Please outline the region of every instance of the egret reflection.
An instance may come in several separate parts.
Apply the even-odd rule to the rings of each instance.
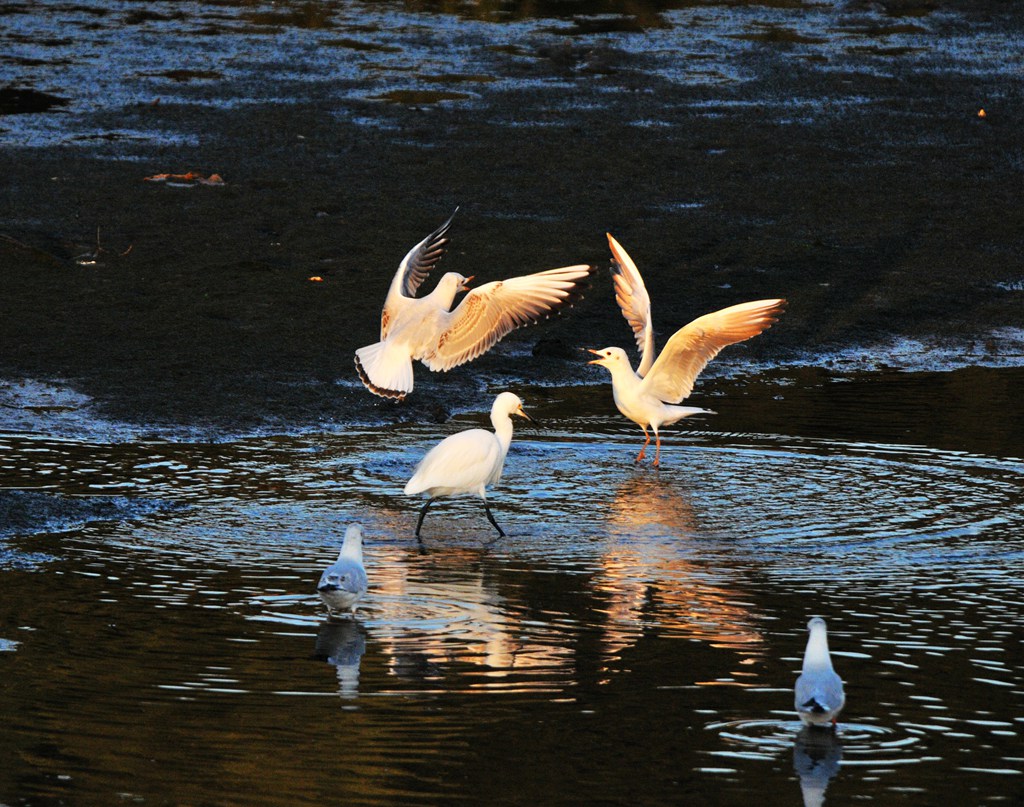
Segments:
[[[524,669],[571,670],[572,650],[551,626],[524,619],[522,609],[499,592],[497,582],[485,575],[482,565],[484,550],[446,548],[444,552],[425,555],[401,549],[380,550],[375,581],[374,635],[389,658],[389,673],[403,679],[434,680],[444,676],[445,664],[472,665],[489,678],[504,678]]]

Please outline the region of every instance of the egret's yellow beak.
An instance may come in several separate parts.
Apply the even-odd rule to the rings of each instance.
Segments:
[[[529,421],[534,422],[534,419],[529,416],[520,406],[514,413],[515,414],[524,418]]]

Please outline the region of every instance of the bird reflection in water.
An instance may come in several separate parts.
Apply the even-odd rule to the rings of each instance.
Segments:
[[[606,598],[605,650],[613,659],[621,650],[633,644],[646,626],[706,642],[712,646],[736,650],[746,657],[742,663],[749,664],[762,654],[763,638],[755,627],[756,615],[744,601],[749,595],[721,582],[727,571],[685,558],[686,540],[700,534],[700,524],[687,491],[662,479],[639,474],[622,483],[607,508],[611,531],[632,537],[610,548],[601,559],[602,570],[593,584],[596,591]],[[737,672],[736,676],[749,676],[753,673]],[[664,541],[666,530],[673,540]]]
[[[352,618],[329,620],[323,623],[318,632],[314,652],[314,658],[335,665],[339,688],[339,693],[343,699],[351,699],[358,695],[360,664],[366,649],[366,630],[360,621]]]
[[[469,665],[486,680],[474,679],[473,687],[508,687],[500,680],[527,670],[572,671],[572,651],[551,627],[521,617],[522,608],[499,593],[497,582],[483,573],[484,550],[446,547],[443,552],[410,555],[407,550],[385,549],[379,552],[379,565],[375,583],[375,640],[390,659],[389,672],[400,679],[426,681],[443,678],[448,664]],[[521,685],[530,686],[537,676],[519,678]],[[468,675],[470,668],[461,668]]]
[[[834,732],[805,726],[797,735],[794,744],[794,769],[799,777],[804,807],[821,807],[825,802],[825,792],[830,781],[839,772],[842,753],[842,746],[838,735]]]

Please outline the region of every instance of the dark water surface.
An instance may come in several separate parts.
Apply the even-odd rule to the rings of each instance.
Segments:
[[[5,803],[299,804],[304,803],[571,803],[818,804],[824,787],[830,804],[1015,803],[1022,793],[1024,576],[1023,440],[1020,421],[1007,421],[1005,452],[956,449],[954,434],[915,444],[877,439],[922,436],[911,424],[927,401],[947,401],[941,373],[927,378],[856,379],[759,387],[722,381],[718,391],[726,419],[671,433],[660,471],[633,465],[640,432],[604,415],[579,416],[608,395],[605,386],[523,391],[544,425],[519,431],[493,504],[510,537],[499,541],[471,501],[436,504],[419,545],[411,534],[417,503],[399,492],[420,454],[441,435],[480,421],[249,439],[213,444],[149,441],[102,443],[14,433],[0,438],[0,487],[85,501],[117,493],[123,511],[10,536],[0,571],[3,593],[0,799]],[[828,617],[835,664],[847,682],[848,702],[837,736],[802,733],[790,707],[810,614]],[[312,586],[352,520],[365,524],[370,596],[357,619],[326,623]],[[833,400],[833,424],[849,438],[821,438],[829,419],[811,415],[788,431],[759,429],[758,412],[799,412],[847,387],[863,391],[862,419]],[[965,419],[963,445],[990,440],[986,427]],[[887,427],[870,410],[888,399]],[[165,505],[132,513],[134,500]]]

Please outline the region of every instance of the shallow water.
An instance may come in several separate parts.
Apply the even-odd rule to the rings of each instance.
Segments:
[[[855,798],[885,804],[1012,802],[1022,794],[1024,547],[1021,442],[1000,452],[757,431],[712,431],[717,422],[671,431],[660,472],[632,463],[640,433],[577,403],[604,388],[532,391],[541,426],[519,430],[492,507],[510,537],[498,540],[474,501],[435,504],[419,544],[411,534],[418,504],[399,493],[417,458],[440,436],[481,420],[464,416],[453,423],[194,444],[153,440],[110,444],[14,433],[0,438],[0,486],[78,498],[111,495],[166,506],[20,533],[9,540],[0,573],[3,596],[0,800],[9,804],[126,802],[248,804],[256,787],[262,803],[610,802],[746,804],[756,797],[777,804],[846,803]],[[838,735],[799,731],[790,700],[811,613],[827,617],[834,660],[849,692]],[[363,522],[371,593],[356,619],[328,623],[313,592],[318,572],[332,560],[346,524]],[[890,385],[890,408],[911,417],[922,396],[942,397],[937,373],[930,386]],[[837,385],[789,383],[778,397],[802,402],[826,399]],[[743,402],[743,384],[719,388],[725,402]]]
[[[656,92],[660,81],[712,91],[689,102],[699,115],[720,116],[739,105],[753,105],[781,125],[820,119],[892,99],[844,93],[822,98],[817,87],[795,97],[787,89],[752,101],[735,98],[733,90],[756,76],[752,66],[768,48],[782,48],[793,62],[826,72],[853,73],[890,81],[953,70],[982,79],[1013,77],[1019,69],[1020,38],[983,13],[968,16],[954,3],[764,2],[753,0],[604,3],[589,0],[543,3],[307,2],[303,0],[215,0],[184,4],[142,3],[131,0],[46,0],[46,14],[30,3],[8,0],[1,6],[11,24],[0,36],[5,83],[30,94],[3,100],[0,133],[10,145],[36,147],[57,144],[93,148],[126,159],[144,159],[154,147],[200,145],[205,134],[198,129],[154,126],[152,108],[167,103],[219,109],[256,104],[289,104],[316,96],[347,120],[395,133],[396,143],[409,138],[387,107],[462,104],[477,108],[499,128],[570,127],[576,124],[569,110],[605,107],[601,97],[573,101],[580,79],[615,71],[634,75],[642,84],[604,88],[617,96]],[[489,101],[497,93],[550,92],[551,106],[528,119],[492,113]],[[677,126],[668,108],[665,118],[637,117],[631,124],[642,129]],[[703,199],[680,199],[673,209],[702,207]]]

